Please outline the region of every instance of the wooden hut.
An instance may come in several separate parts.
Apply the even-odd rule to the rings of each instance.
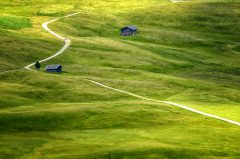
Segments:
[[[137,32],[138,31],[137,27],[133,26],[127,26],[121,29],[121,35],[124,36],[134,36]]]
[[[46,66],[45,70],[47,71],[45,72],[54,72],[61,73],[62,71],[62,66],[58,64],[54,65],[50,65]]]

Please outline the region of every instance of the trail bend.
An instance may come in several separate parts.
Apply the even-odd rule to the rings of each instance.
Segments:
[[[95,81],[91,79],[86,79],[87,81],[92,83],[100,87],[114,91],[122,93],[127,94],[130,96],[132,96],[141,99],[158,103],[163,103],[181,108],[195,113],[198,114],[212,118],[222,121],[239,126],[240,126],[240,122],[235,121],[225,118],[215,115],[203,112],[204,111],[200,111],[187,106],[172,102],[168,101],[165,101],[157,100],[142,96],[126,91],[108,86],[99,82]],[[58,56],[64,52],[70,45],[71,44],[71,40],[64,37],[56,33],[50,29],[48,28],[48,24],[52,23],[60,19],[70,17],[79,14],[79,13],[80,12],[71,14],[58,18],[48,21],[42,24],[42,27],[51,34],[65,42],[64,46],[57,52],[51,56],[46,58],[39,61],[40,63],[45,62]],[[31,67],[36,63],[32,63],[24,67],[25,69],[30,70],[31,70]],[[30,111],[33,112],[35,111]]]

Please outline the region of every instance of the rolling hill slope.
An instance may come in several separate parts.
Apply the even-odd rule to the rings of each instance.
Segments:
[[[5,0],[0,3],[1,8],[0,25],[1,46],[0,53],[0,71],[11,69],[20,68],[34,61],[51,55],[62,47],[63,43],[42,29],[40,24],[52,18],[80,11],[79,15],[57,21],[49,25],[51,29],[73,41],[71,47],[63,54],[43,64],[43,68],[46,64],[59,63],[63,65],[64,71],[61,75],[44,73],[43,69],[37,72],[33,71],[19,70],[0,74],[0,122],[1,126],[0,135],[1,141],[0,158],[171,158],[236,158],[240,156],[239,144],[240,138],[239,127],[189,112],[172,106],[144,101],[116,92],[106,90],[86,81],[85,78],[90,78],[108,85],[151,98],[185,103],[197,109],[234,120],[240,121],[239,92],[240,45],[239,18],[240,3],[233,1],[213,1],[177,3],[171,3],[165,0],[137,1],[85,1],[73,2],[55,1],[41,2],[36,0],[29,2],[14,2]],[[119,37],[119,28],[130,24],[138,26],[139,34],[134,37]]]

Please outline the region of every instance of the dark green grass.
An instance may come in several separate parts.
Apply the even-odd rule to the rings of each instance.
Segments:
[[[30,28],[32,25],[29,19],[22,17],[15,16],[9,15],[2,15],[4,16],[0,16],[0,28],[7,29],[14,29],[14,30],[26,28]]]

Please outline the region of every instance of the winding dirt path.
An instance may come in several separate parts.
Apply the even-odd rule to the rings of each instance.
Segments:
[[[70,46],[71,42],[69,39],[65,38],[54,32],[50,29],[48,28],[48,24],[52,23],[60,19],[73,16],[78,14],[80,13],[74,13],[72,14],[58,18],[52,20],[44,23],[42,25],[43,28],[51,34],[64,41],[65,42],[65,46],[64,44],[63,48],[53,55],[49,57],[39,61],[40,63],[45,62],[61,54]],[[30,64],[24,67],[25,69],[30,70],[31,70],[31,67],[36,63],[31,63],[33,64]]]
[[[88,81],[98,86],[114,91],[122,93],[127,94],[130,96],[132,96],[141,99],[158,103],[163,103],[174,106],[179,107],[186,110],[199,114],[212,118],[220,120],[226,122],[236,125],[240,126],[240,124],[239,122],[228,119],[214,115],[210,114],[194,109],[187,106],[172,102],[168,101],[163,101],[157,100],[142,96],[126,91],[108,86],[99,82],[89,79],[85,79]],[[49,60],[61,54],[70,46],[71,42],[69,39],[65,38],[54,32],[50,29],[48,28],[48,24],[49,24],[58,20],[62,18],[64,18],[72,16],[79,14],[80,13],[76,13],[54,19],[50,21],[43,23],[42,26],[44,29],[53,35],[62,40],[66,43],[65,44],[62,48],[62,49],[57,52],[51,56],[45,59],[38,61],[41,63]],[[31,67],[36,63],[32,63],[24,67],[25,69],[30,70],[31,70]],[[32,112],[36,112],[34,111],[25,111],[21,113]],[[15,113],[13,112],[7,112],[10,113]],[[38,111],[40,110],[35,110]],[[17,112],[20,113],[22,112]]]
[[[187,106],[172,102],[168,101],[163,101],[157,100],[142,96],[119,89],[114,88],[103,84],[90,79],[87,79],[88,81],[93,83],[104,88],[108,89],[122,93],[127,94],[131,96],[145,100],[154,102],[159,103],[163,103],[174,106],[179,107],[186,110],[199,114],[212,118],[213,118],[230,123],[236,125],[240,126],[240,124],[239,122],[228,119],[218,116],[206,113],[192,108]]]

